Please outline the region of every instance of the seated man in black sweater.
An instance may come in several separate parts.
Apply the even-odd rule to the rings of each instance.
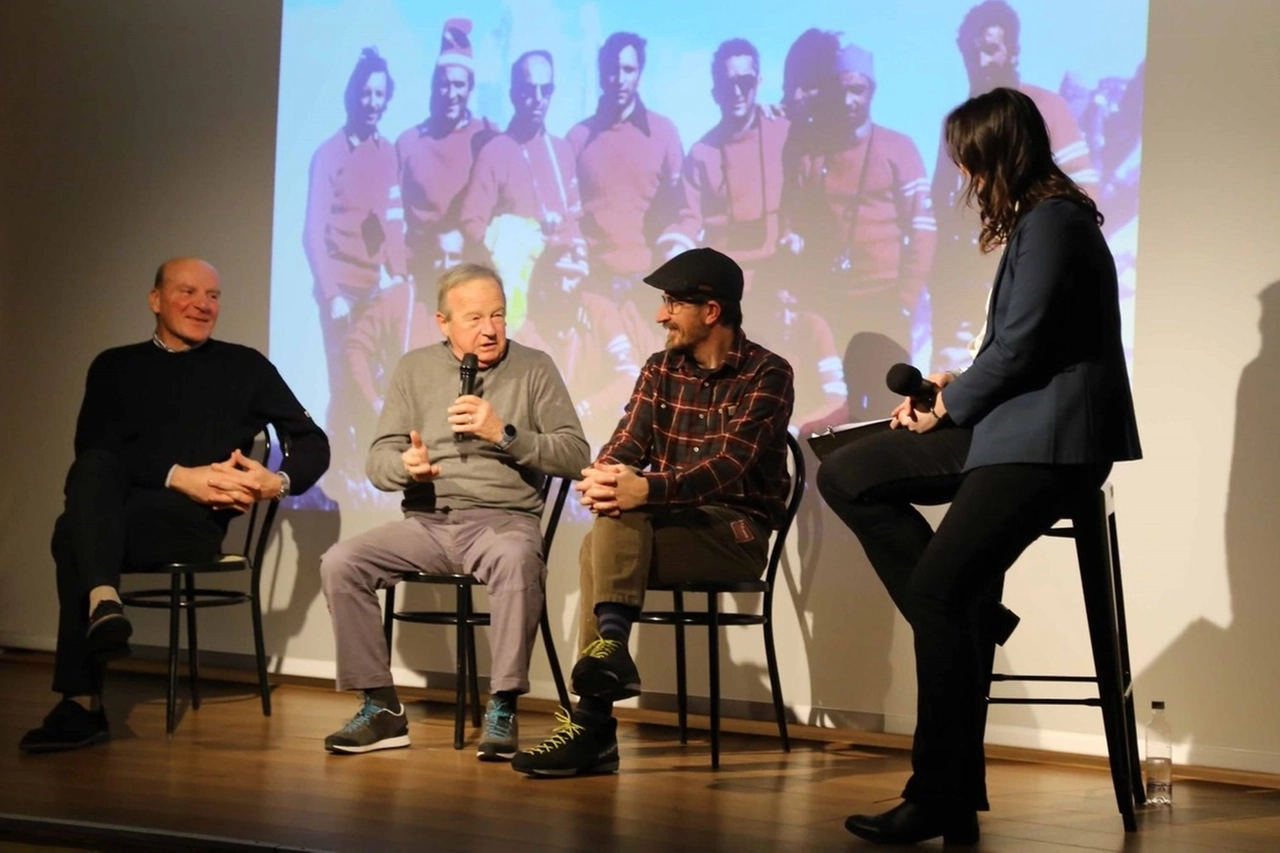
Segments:
[[[256,503],[309,489],[329,465],[329,442],[268,360],[251,348],[210,339],[219,313],[220,283],[216,269],[199,259],[169,260],[158,269],[149,301],[157,323],[151,341],[105,350],[91,364],[75,433],[75,458],[65,484],[65,509],[55,525],[52,544],[60,609],[53,691],[64,696],[39,727],[24,735],[19,747],[26,752],[54,752],[106,742],[111,734],[99,700],[105,660],[126,655],[132,630],[117,593],[122,566],[206,559],[218,553],[231,517]],[[290,454],[276,473],[248,457],[254,440],[269,421],[290,445]]]

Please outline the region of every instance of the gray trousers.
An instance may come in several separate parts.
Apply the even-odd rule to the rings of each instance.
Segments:
[[[469,573],[486,585],[490,603],[491,691],[527,692],[530,655],[543,604],[546,570],[539,519],[526,513],[476,508],[429,514],[413,514],[334,545],[321,557],[321,581],[334,626],[339,690],[362,690],[393,685],[389,656],[383,633],[382,611],[375,591],[395,585],[406,572]]]

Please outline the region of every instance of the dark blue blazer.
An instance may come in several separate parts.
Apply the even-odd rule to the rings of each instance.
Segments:
[[[996,276],[987,317],[987,334],[971,367],[946,388],[942,395],[948,415],[959,425],[972,427],[973,437],[965,469],[1003,463],[1097,464],[1142,457],[1121,337],[1117,278],[1113,257],[1090,210],[1065,198],[1044,200],[1022,216],[1010,236]]]

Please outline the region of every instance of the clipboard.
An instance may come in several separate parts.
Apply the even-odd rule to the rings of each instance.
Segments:
[[[860,439],[886,431],[890,429],[891,418],[868,421],[848,423],[830,427],[820,433],[812,433],[806,441],[820,462],[832,453]]]

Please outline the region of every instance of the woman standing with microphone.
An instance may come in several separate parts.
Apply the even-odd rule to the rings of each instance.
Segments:
[[[1141,457],[1121,337],[1115,264],[1100,229],[1103,218],[1092,201],[1054,162],[1045,122],[1030,98],[1014,89],[999,88],[965,102],[948,115],[943,129],[948,154],[966,176],[965,202],[977,204],[982,218],[981,250],[1005,246],[973,362],[967,370],[929,376],[939,390],[930,408],[908,397],[892,413],[894,429],[861,439],[830,455],[817,474],[818,490],[858,538],[875,570],[914,632],[919,708],[912,755],[913,772],[899,806],[878,816],[853,815],[845,822],[849,832],[876,843],[913,843],[937,837],[960,843],[978,840],[977,811],[987,810],[983,740],[986,671],[980,649],[1009,630],[991,623],[997,610],[986,590],[999,580],[1025,548],[1104,482],[1113,462]],[[913,506],[951,502],[936,532]]]

